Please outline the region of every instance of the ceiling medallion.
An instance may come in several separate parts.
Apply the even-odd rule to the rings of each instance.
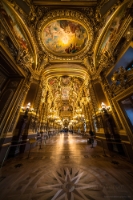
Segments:
[[[81,58],[90,50],[93,40],[93,30],[90,23],[88,18],[87,18],[81,13],[76,11],[68,10],[55,10],[57,11],[52,11],[47,14],[40,22],[39,27],[37,31],[38,40],[40,45],[42,48],[51,58],[56,59],[77,59]]]

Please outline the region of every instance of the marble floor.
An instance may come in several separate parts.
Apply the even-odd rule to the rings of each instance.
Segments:
[[[0,199],[3,200],[74,200],[120,200],[133,200],[133,165],[118,156],[109,156],[111,155],[104,156],[102,148],[97,146],[95,141],[95,148],[91,148],[91,144],[87,144],[86,139],[81,136],[69,134],[58,134],[47,140],[45,144],[44,141],[41,149],[37,146],[31,150],[29,158],[28,159],[28,152],[6,161],[1,171],[0,178]]]

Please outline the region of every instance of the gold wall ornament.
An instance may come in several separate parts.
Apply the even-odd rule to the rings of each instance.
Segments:
[[[89,19],[84,15],[81,13],[77,11],[71,10],[54,10],[56,11],[51,11],[47,13],[47,14],[38,24],[38,28],[36,31],[37,36],[39,44],[44,52],[46,52],[48,56],[52,58],[53,59],[65,60],[70,59],[70,60],[77,59],[75,60],[82,58],[90,49],[92,45],[93,41],[94,34],[93,33],[93,28],[91,24]],[[58,43],[55,43],[55,47],[52,48],[52,50],[48,48],[48,46],[44,41],[44,37],[43,35],[45,30],[45,37],[48,35],[52,34],[50,39],[46,41],[50,44],[51,43],[58,37],[57,29],[59,28],[56,23],[60,21],[61,28],[60,26],[60,32],[62,32],[62,37],[64,34],[64,38],[62,38],[62,44],[60,43],[58,48],[62,48],[60,46],[64,44],[65,52],[63,51],[65,53],[60,53],[56,52],[57,47]],[[75,44],[73,44],[73,40],[72,39],[74,36],[74,34],[78,36],[76,36]],[[51,25],[53,27],[53,31],[51,34]],[[77,38],[79,37],[81,41],[80,42]],[[67,48],[67,44],[68,42],[69,46]],[[71,34],[72,38],[69,37]],[[72,52],[73,49],[73,54]]]
[[[124,67],[120,66],[122,67],[118,68],[118,70],[114,72],[112,78],[111,77],[112,83],[110,87],[112,94],[112,96],[115,96],[122,92],[124,90],[129,87],[133,84],[133,69],[126,71]]]
[[[96,69],[95,70],[94,61],[94,55],[93,51],[91,52],[89,52],[84,56],[83,63],[85,65],[89,71],[89,72],[94,74]]]
[[[16,62],[21,65],[24,65],[24,67],[27,66],[25,67],[31,68],[32,67],[32,63],[33,63],[32,57],[29,53],[29,52],[25,50],[19,49],[18,54],[16,58]]]
[[[49,65],[49,57],[47,55],[43,53],[44,54],[40,54],[38,57],[38,71],[42,71],[43,70],[45,66]]]

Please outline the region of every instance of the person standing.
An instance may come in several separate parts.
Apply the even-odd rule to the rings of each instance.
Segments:
[[[91,143],[92,144],[91,148],[94,148],[93,144],[94,146],[94,132],[91,130],[89,131]]]

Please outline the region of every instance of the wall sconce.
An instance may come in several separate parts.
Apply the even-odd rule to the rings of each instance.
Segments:
[[[34,110],[35,109],[31,108],[30,109],[31,103],[29,102],[26,107],[21,107],[21,108],[23,112],[28,112],[26,113],[30,112],[33,112]]]
[[[110,106],[105,106],[107,105],[103,102],[102,101],[100,111],[105,112],[109,111],[110,110]]]

